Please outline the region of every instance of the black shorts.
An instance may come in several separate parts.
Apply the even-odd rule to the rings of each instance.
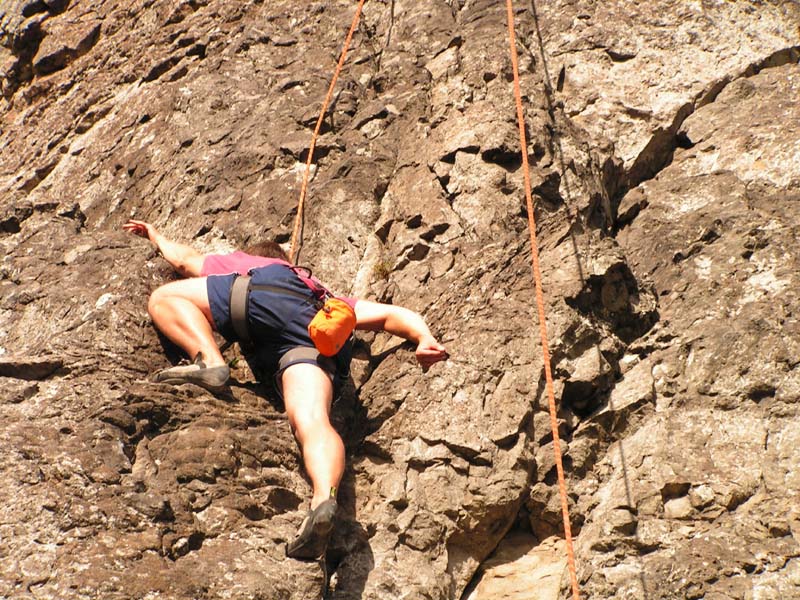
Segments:
[[[249,364],[259,380],[266,381],[280,375],[289,365],[300,363],[316,364],[334,378],[336,387],[348,376],[351,353],[351,342],[347,343],[337,355],[329,358],[318,353],[308,333],[308,325],[318,310],[314,294],[292,269],[277,264],[254,269],[249,272],[252,284],[268,285],[279,289],[274,291],[257,289],[251,291],[248,298],[248,324],[254,348],[245,352]],[[213,275],[207,277],[207,288],[210,310],[217,330],[227,341],[238,341],[231,322],[230,301],[231,288],[237,274]],[[305,350],[287,354],[298,347]],[[281,293],[281,289],[288,290],[290,294]],[[307,299],[299,298],[298,294],[305,295]]]

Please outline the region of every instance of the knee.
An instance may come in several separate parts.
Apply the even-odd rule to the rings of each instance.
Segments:
[[[305,440],[319,438],[323,437],[333,430],[327,415],[319,411],[300,411],[290,415],[290,424],[294,432],[295,436],[301,443]]]
[[[326,420],[323,416],[306,410],[296,410],[288,414],[290,424],[295,431],[301,435],[320,426],[325,424]]]
[[[148,312],[153,318],[168,295],[168,291],[165,289],[167,285],[163,285],[152,292],[148,301]]]

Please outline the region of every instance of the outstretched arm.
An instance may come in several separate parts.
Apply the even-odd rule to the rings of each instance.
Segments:
[[[205,256],[189,246],[170,240],[164,236],[153,226],[147,222],[135,220],[130,220],[122,226],[124,230],[147,239],[156,246],[162,255],[178,273],[185,277],[196,277],[200,276]]]
[[[357,322],[356,329],[378,331],[382,330],[410,341],[416,344],[416,357],[421,366],[426,369],[436,362],[446,359],[448,355],[444,347],[435,339],[421,315],[407,308],[363,300],[358,300],[355,305],[355,310]]]

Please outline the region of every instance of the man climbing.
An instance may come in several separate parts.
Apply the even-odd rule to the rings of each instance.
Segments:
[[[229,379],[230,371],[213,337],[214,329],[229,341],[242,341],[231,313],[231,290],[237,277],[250,273],[251,285],[246,300],[246,327],[252,341],[252,350],[265,372],[272,372],[283,399],[289,421],[300,448],[305,468],[313,488],[310,509],[295,538],[287,547],[287,555],[294,558],[318,558],[324,555],[337,507],[335,494],[344,471],[345,457],[343,441],[330,423],[329,415],[334,394],[334,381],[349,361],[349,348],[343,348],[335,357],[324,356],[316,348],[309,335],[308,324],[318,310],[314,303],[316,291],[322,288],[318,281],[291,265],[277,243],[268,243],[225,255],[204,255],[190,247],[167,239],[146,221],[130,220],[122,229],[150,240],[178,273],[189,278],[164,284],[151,294],[147,308],[156,327],[194,359],[193,364],[165,369],[154,376],[155,381],[172,384],[193,383],[214,391],[224,388]],[[447,357],[445,349],[433,336],[421,315],[406,308],[358,299],[342,298],[355,311],[355,327],[362,330],[385,331],[416,343],[416,358],[424,370]]]

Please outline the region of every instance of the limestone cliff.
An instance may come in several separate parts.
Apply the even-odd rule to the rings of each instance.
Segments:
[[[148,293],[173,275],[148,244],[119,230],[128,217],[150,220],[169,236],[207,251],[225,251],[266,237],[288,241],[312,129],[356,5],[355,1],[101,0],[2,0],[0,18],[0,598],[490,599],[567,597],[559,503],[539,348],[504,3],[485,0],[368,0],[317,148],[300,260],[336,290],[418,309],[447,346],[452,358],[422,374],[408,346],[386,336],[360,336],[352,377],[333,414],[349,450],[335,535],[324,565],[285,559],[284,550],[306,510],[309,491],[282,407],[240,362],[230,394],[217,397],[191,385],[174,388],[148,382],[148,375],[181,357],[151,326],[146,310]],[[585,598],[800,598],[800,418],[799,234],[800,224],[800,6],[792,0],[555,1],[514,3],[545,293],[580,584]]]

